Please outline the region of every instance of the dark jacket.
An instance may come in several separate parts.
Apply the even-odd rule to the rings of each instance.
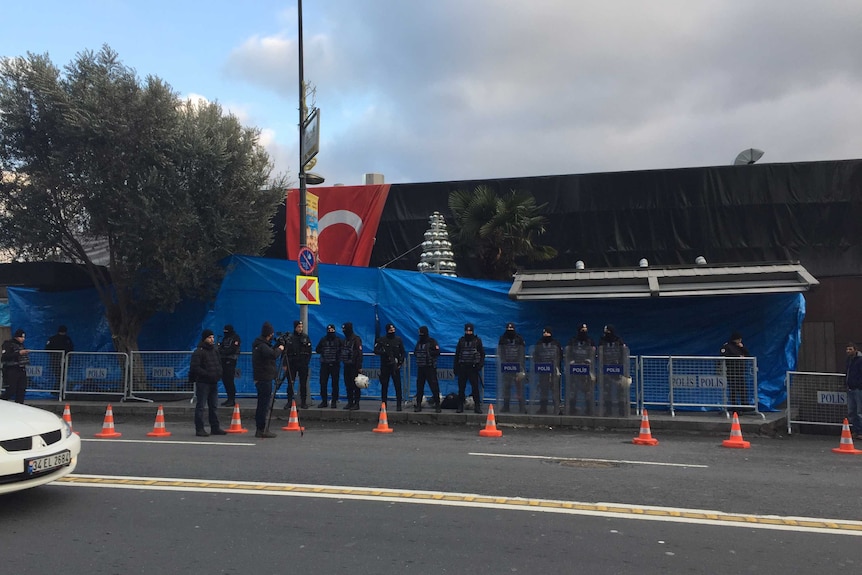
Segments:
[[[240,356],[241,339],[236,332],[232,332],[225,335],[219,345],[218,349],[220,356],[223,361],[231,361],[235,363]]]
[[[190,380],[194,382],[203,383],[217,383],[221,377],[222,373],[222,369],[219,354],[216,346],[205,341],[201,341],[192,355],[190,369]]]
[[[2,360],[2,366],[4,369],[9,368],[16,368],[25,369],[25,366],[31,362],[28,354],[23,354],[19,353],[26,347],[13,338],[5,341],[2,345],[2,356],[0,356],[0,360]]]
[[[304,333],[297,334],[296,331],[285,336],[283,341],[285,345],[284,354],[288,359],[290,365],[294,366],[305,365],[309,364],[312,352],[312,344],[308,335]]]
[[[847,358],[845,375],[846,374],[845,382],[848,389],[862,389],[862,352],[857,351],[855,356]]]
[[[437,359],[440,354],[440,350],[438,342],[432,337],[424,335],[420,337],[415,346],[414,355],[417,367],[436,367]]]
[[[334,365],[338,364],[343,344],[343,340],[338,335],[334,334],[328,334],[322,338],[317,345],[315,351],[319,354],[321,364]]]
[[[252,345],[252,357],[253,379],[256,382],[270,382],[276,378],[278,374],[276,365],[276,361],[281,353],[281,351],[273,347],[266,338],[259,336],[254,341]]]
[[[362,341],[360,337],[354,333],[345,338],[341,351],[341,355],[340,359],[345,366],[352,366],[357,370],[362,370],[363,358]]]
[[[579,333],[578,335],[574,336],[569,340],[567,346],[573,348],[596,347],[594,340],[587,334],[582,335]]]
[[[460,338],[456,347],[455,356],[455,364],[456,368],[463,366],[473,368],[482,368],[484,365],[485,354],[481,338],[475,335],[468,336],[466,335]]]
[[[74,350],[74,346],[72,340],[67,334],[61,333],[57,333],[49,338],[46,344],[45,350],[64,351],[65,353],[69,353]]]
[[[519,369],[523,370],[525,361],[526,343],[523,337],[519,334],[515,332],[510,332],[507,330],[501,336],[498,342],[497,351],[498,361],[506,363],[519,363]]]
[[[381,356],[381,365],[399,366],[403,363],[406,354],[402,339],[398,336],[393,334],[393,338],[387,335],[376,338],[374,346],[374,354]]]

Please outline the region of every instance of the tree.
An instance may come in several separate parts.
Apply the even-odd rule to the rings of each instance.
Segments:
[[[258,254],[273,241],[269,220],[283,197],[284,179],[270,180],[272,165],[255,129],[243,127],[234,115],[225,115],[218,104],[183,101],[164,81],[150,75],[142,82],[133,70],[121,64],[116,53],[105,45],[99,52],[82,52],[60,72],[44,54],[0,60],[0,191],[0,245],[22,261],[60,259],[84,264],[103,303],[117,351],[137,350],[137,338],[145,321],[158,311],[170,311],[185,298],[206,299],[213,296],[223,275],[219,260],[233,253]],[[83,246],[95,241],[106,242],[109,259],[106,273],[94,263]]]
[[[513,190],[501,197],[487,186],[479,186],[472,192],[460,190],[452,192],[449,197],[449,206],[454,215],[454,236],[456,240],[456,248],[462,256],[467,255],[478,258],[484,277],[509,281],[519,265],[540,261],[545,261],[556,257],[557,252],[554,248],[537,243],[537,238],[545,232],[546,219],[540,214],[547,204],[538,205],[531,194]]]

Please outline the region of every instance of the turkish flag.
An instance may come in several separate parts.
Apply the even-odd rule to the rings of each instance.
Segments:
[[[318,258],[320,263],[357,266],[368,266],[383,208],[388,196],[390,184],[376,185],[316,187],[308,192],[318,196]],[[286,234],[287,256],[289,260],[297,260],[299,248],[299,189],[292,189],[287,191],[287,217]]]

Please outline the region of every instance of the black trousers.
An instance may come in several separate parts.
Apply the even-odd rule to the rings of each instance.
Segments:
[[[230,359],[222,360],[222,381],[224,386],[228,401],[233,402],[236,397],[235,377],[236,369],[236,360]]]
[[[352,364],[344,364],[343,368],[348,404],[351,405],[355,404],[358,405],[361,395],[361,390],[355,385],[355,379],[358,374],[358,368]]]
[[[27,378],[25,369],[17,366],[4,368],[3,373],[4,389],[0,399],[14,401],[18,403],[23,403],[25,396],[27,384]]]
[[[272,381],[256,381],[255,385],[257,392],[257,402],[255,414],[255,419],[257,431],[262,431],[266,428],[270,406],[270,402],[272,395]]]
[[[381,365],[380,373],[381,395],[381,401],[386,402],[388,398],[389,382],[391,378],[395,388],[396,399],[399,404],[402,402],[402,392],[401,371],[397,364],[393,365],[389,364]]]
[[[439,393],[439,386],[436,367],[430,366],[417,367],[417,375],[416,386],[417,390],[416,397],[416,404],[421,405],[422,399],[424,394],[425,384],[427,382],[432,395],[434,404],[438,405],[440,401]]]
[[[471,385],[471,393],[476,407],[481,406],[481,398],[480,391],[481,385],[479,375],[480,369],[476,367],[462,365],[459,369],[458,382],[458,388],[459,404],[463,407],[466,395],[466,387],[468,380]]]
[[[298,375],[299,379],[299,389],[300,403],[304,405],[308,402],[308,387],[309,367],[308,363],[295,359],[287,361],[287,400],[289,404],[294,398],[294,383]]]
[[[320,368],[320,393],[322,402],[326,402],[329,396],[328,392],[329,382],[331,378],[331,397],[332,401],[337,401],[339,396],[339,387],[340,365],[337,363],[332,364],[326,363],[321,363]]]

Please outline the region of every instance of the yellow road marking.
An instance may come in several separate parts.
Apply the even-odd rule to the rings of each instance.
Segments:
[[[410,503],[419,504],[489,508],[518,511],[545,512],[645,520],[796,531],[862,536],[862,521],[783,516],[726,513],[718,511],[642,506],[611,503],[592,503],[543,499],[506,497],[444,492],[356,487],[234,481],[215,481],[191,479],[87,475],[72,474],[55,482],[71,486],[191,491],[217,493],[243,493]]]

